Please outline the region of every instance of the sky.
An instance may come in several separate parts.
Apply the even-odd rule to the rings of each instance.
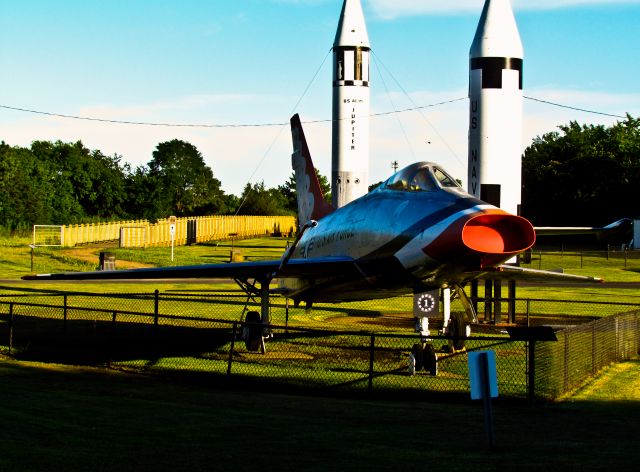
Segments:
[[[343,0],[0,0],[0,139],[11,146],[28,146],[35,140],[82,141],[86,147],[120,157],[134,168],[148,163],[158,143],[178,138],[195,144],[227,193],[240,194],[248,181],[272,187],[283,184],[291,174],[291,136],[287,121],[293,113],[299,113],[304,124],[314,163],[326,177],[331,172],[331,49]],[[371,133],[370,184],[386,179],[392,172],[392,160],[403,166],[419,160],[436,161],[456,177],[466,182],[468,121],[468,56],[484,0],[362,0],[373,57],[371,68],[371,112]],[[524,115],[523,150],[536,138],[570,122],[611,125],[627,114],[640,117],[640,0],[511,0],[524,48]],[[16,109],[118,121],[208,126],[148,126],[72,119],[20,111]],[[538,99],[597,113],[550,105]],[[419,111],[401,111],[421,106]]]

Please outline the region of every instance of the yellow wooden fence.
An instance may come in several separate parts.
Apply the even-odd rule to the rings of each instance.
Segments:
[[[292,234],[296,228],[296,218],[292,216],[208,216],[204,217],[195,217],[175,218],[175,224],[174,245],[180,245],[217,240],[266,236],[281,233],[286,236]],[[153,224],[145,220],[130,220],[113,222],[63,226],[63,233],[64,246],[70,247],[83,244],[113,241],[119,241],[120,247],[143,247],[166,246],[171,245],[170,219],[162,219]]]

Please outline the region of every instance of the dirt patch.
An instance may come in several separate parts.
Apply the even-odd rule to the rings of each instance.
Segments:
[[[96,269],[99,265],[99,253],[105,251],[105,248],[87,247],[77,247],[70,249],[66,249],[61,251],[63,255],[85,262],[95,265]],[[127,269],[146,268],[153,267],[152,265],[130,261],[120,259],[116,261],[116,267],[119,269]]]

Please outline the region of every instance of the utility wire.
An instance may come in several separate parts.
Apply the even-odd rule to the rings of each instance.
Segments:
[[[23,108],[0,104],[0,108],[10,110],[53,117],[80,120],[91,121],[114,124],[165,127],[206,128],[241,128],[285,126],[289,123],[258,123],[224,124],[189,124],[133,121],[110,119],[72,115]],[[417,105],[412,107],[384,112],[373,113],[369,116],[374,117],[384,116],[426,109],[466,100],[468,97],[457,98],[420,106]],[[550,101],[527,96],[523,96],[525,99],[549,105],[583,112],[625,119],[625,115],[613,114],[566,105]],[[314,120],[302,121],[303,124],[312,124],[333,122],[333,119],[322,119],[320,120]],[[307,94],[308,86],[304,93]],[[296,105],[300,103],[302,96]]]
[[[285,123],[278,125],[280,127],[277,133],[258,163],[256,167],[247,180],[247,184],[250,184],[253,178],[269,154],[285,128],[290,123]],[[332,51],[331,48],[326,55],[310,81],[297,101],[289,114],[293,113],[298,107],[301,102],[316,79]],[[249,196],[251,188],[240,204],[235,214],[237,216]]]
[[[379,77],[384,87],[389,101],[394,111],[389,113],[395,114],[398,124],[401,130],[410,152],[413,157],[413,160],[415,160],[416,155],[400,118],[397,113],[397,109],[394,102],[391,94],[388,88],[380,69],[378,65],[378,61],[376,60],[374,64]],[[377,56],[373,56],[376,58],[377,60]]]
[[[602,112],[580,108],[567,105],[560,104],[545,100],[535,98],[527,96],[523,96],[523,98],[534,101],[554,106],[573,110],[578,111],[607,116],[621,118],[626,118],[626,116],[619,115]]]
[[[372,53],[376,59],[382,66],[396,83],[400,89],[406,96],[413,105],[414,103],[414,109],[419,111],[420,115],[423,119],[440,139],[443,143],[460,165],[464,165],[462,161],[455,151],[438,131],[428,118],[421,111],[422,107],[415,106],[414,100],[402,86],[392,73],[374,52]],[[455,100],[456,101],[466,99],[465,97]]]
[[[221,124],[190,124],[168,123],[152,122],[130,121],[71,115],[62,114],[22,108],[5,105],[0,104],[0,108],[28,113],[43,115],[52,117],[99,122],[113,124],[166,127],[214,128],[239,128],[262,127],[269,127],[288,126],[289,122],[273,123]],[[458,98],[420,106],[416,106],[408,108],[370,114],[371,117],[383,116],[414,111],[443,105],[467,99],[467,96]],[[303,124],[309,124],[328,123],[335,120],[330,119],[322,119],[318,120],[312,120],[302,121]],[[293,109],[297,108],[302,98],[302,96]],[[307,94],[308,86],[304,93]]]

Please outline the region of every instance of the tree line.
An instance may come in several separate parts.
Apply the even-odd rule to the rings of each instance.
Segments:
[[[524,152],[522,164],[522,215],[528,218],[535,226],[602,226],[622,218],[640,217],[640,119],[628,116],[624,119],[608,127],[603,125],[581,125],[574,121],[558,127],[558,131],[550,132],[534,139],[531,145]]]
[[[295,214],[297,209],[293,173],[284,184],[268,189],[263,182],[246,185],[241,195],[226,194],[221,188],[221,184],[196,147],[187,142],[175,139],[158,144],[148,164],[133,168],[118,155],[106,156],[101,151],[88,149],[79,141],[75,143],[36,141],[27,148],[0,143],[0,226],[11,229],[28,228],[33,224],[67,224],[120,219],[147,219],[151,221],[171,215],[186,216],[221,214],[276,215]],[[581,125],[573,121],[535,139],[524,152],[522,164],[522,214],[538,226],[590,226],[607,224],[619,218],[640,216],[640,120],[627,115],[626,119],[608,127],[601,125]],[[326,177],[318,175],[326,198],[330,202],[330,187]]]
[[[220,214],[267,215],[287,215],[296,213],[295,184],[293,177],[278,187],[268,188],[261,182],[253,184],[247,183],[240,196],[224,193],[221,184],[196,147],[187,142],[175,139],[157,145],[149,162],[145,165],[133,168],[118,155],[106,156],[101,151],[88,149],[80,141],[73,143],[34,141],[29,148],[7,145],[4,141],[0,143],[0,226],[12,230],[29,228],[34,224],[74,224],[86,222],[125,219],[148,219],[152,221],[172,215],[187,216]],[[330,200],[329,185],[326,177],[320,176],[321,183]]]

